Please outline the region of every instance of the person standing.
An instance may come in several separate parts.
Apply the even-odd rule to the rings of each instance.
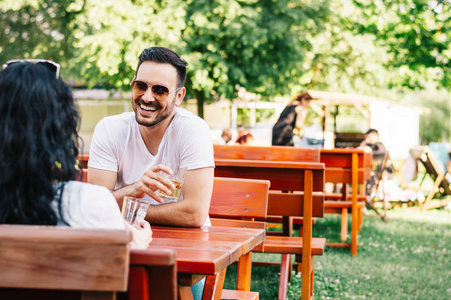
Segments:
[[[88,173],[88,182],[104,186],[111,190],[120,207],[124,196],[129,196],[146,199],[153,205],[149,208],[146,218],[151,224],[156,224],[186,227],[197,227],[210,224],[208,214],[213,185],[214,167],[213,145],[209,128],[205,121],[192,113],[180,107],[186,92],[185,83],[187,62],[172,50],[162,47],[150,47],[141,52],[136,72],[131,82],[131,103],[134,111],[103,118],[96,126],[91,144]],[[171,163],[187,168],[181,193],[182,201],[160,205],[164,201],[158,196],[157,189],[169,194],[174,187],[173,182],[158,172],[173,173],[165,164]]]
[[[314,99],[306,92],[296,95],[291,102],[287,105],[280,115],[278,120],[273,128],[272,137],[272,145],[289,146],[294,146],[293,137],[294,135],[298,135],[302,138],[303,129],[305,120],[307,113],[307,109],[310,105],[310,101]]]

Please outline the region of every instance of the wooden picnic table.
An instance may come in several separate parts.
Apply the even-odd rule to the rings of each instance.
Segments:
[[[330,182],[335,184],[342,183],[342,192],[339,194],[326,194],[325,211],[328,213],[341,213],[342,217],[342,223],[341,236],[343,243],[329,243],[328,246],[342,247],[351,248],[351,254],[356,257],[358,248],[357,235],[362,223],[362,211],[366,199],[365,192],[365,182],[370,178],[372,154],[359,149],[351,148],[353,149],[321,149],[320,156],[320,161],[325,164],[325,182]],[[349,207],[352,215],[351,236],[351,243],[346,243],[348,222],[347,217]]]
[[[317,211],[318,203],[314,203],[314,192],[322,193],[324,186],[324,164],[316,162],[267,161],[257,160],[219,158],[215,157],[215,176],[266,180],[270,180],[270,190],[277,192],[268,199],[268,214],[280,215],[286,217],[297,215],[302,215],[303,219],[302,258],[302,278],[301,295],[302,299],[311,299],[313,292],[313,270],[314,264],[312,248],[312,220],[314,211],[322,216],[324,206],[321,198],[320,206]],[[293,211],[289,214],[276,212],[282,209],[280,200],[285,199],[289,202],[294,202],[289,200],[290,194],[286,193],[282,196],[282,191],[303,192],[303,202],[298,211]],[[283,298],[286,294],[284,287],[287,280],[280,281],[279,296]],[[281,273],[285,273],[285,264]],[[291,195],[297,198],[297,193]]]
[[[175,251],[176,255],[177,273],[179,289],[179,299],[192,299],[192,295],[191,286],[207,276],[206,288],[204,291],[204,299],[220,299],[226,270],[227,267],[236,261],[242,256],[248,255],[253,248],[263,243],[265,238],[265,229],[237,228],[213,226],[209,227],[193,228],[168,227],[164,226],[152,226],[153,236],[153,240],[148,248],[153,249],[170,249]],[[130,259],[132,265],[134,260],[133,250]],[[250,277],[250,273],[245,275]],[[211,282],[215,284],[208,284]]]

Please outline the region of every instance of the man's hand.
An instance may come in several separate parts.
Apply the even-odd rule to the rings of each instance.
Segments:
[[[117,190],[114,190],[117,178],[117,172],[103,170],[92,168],[88,168],[88,181],[89,183],[107,187],[113,194],[120,208],[121,207],[124,196],[129,196],[139,198],[141,198],[148,195],[157,201],[163,204],[163,200],[155,192],[160,189],[166,193],[171,195],[171,189],[174,189],[175,187],[171,180],[157,172],[162,171],[168,174],[172,175],[172,171],[166,165],[159,164],[148,169],[136,183],[125,186]]]
[[[159,165],[152,167],[144,173],[140,180],[133,184],[132,194],[129,194],[130,196],[140,198],[145,197],[143,196],[148,195],[158,202],[165,203],[164,202],[155,191],[160,190],[164,191],[167,194],[171,194],[171,190],[175,188],[175,187],[171,180],[157,172],[162,171],[171,175],[173,174],[172,170],[163,164],[159,164]]]

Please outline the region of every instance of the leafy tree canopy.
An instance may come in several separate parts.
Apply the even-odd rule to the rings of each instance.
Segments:
[[[203,117],[203,103],[223,98],[235,99],[239,89],[244,88],[249,92],[261,95],[263,100],[278,96],[290,96],[304,88],[376,95],[389,98],[389,94],[401,98],[398,93],[430,86],[451,87],[451,0],[339,0],[127,0],[121,1],[99,0],[2,0],[0,4],[0,61],[21,57],[38,57],[52,59],[61,63],[63,76],[75,85],[98,86],[119,89],[127,89],[136,68],[139,52],[152,45],[169,47],[181,54],[189,63],[187,82],[188,96],[198,99],[198,114]],[[447,133],[451,128],[441,128]]]
[[[354,0],[354,4],[362,10],[360,15],[365,17],[355,21],[354,33],[368,33],[376,37],[376,44],[386,48],[391,55],[390,59],[386,62],[385,67],[389,70],[395,71],[390,79],[389,87],[406,87],[411,89],[424,88],[427,81],[434,81],[445,87],[451,84],[451,0],[438,0],[434,1],[424,0],[397,0],[393,1],[371,0]]]

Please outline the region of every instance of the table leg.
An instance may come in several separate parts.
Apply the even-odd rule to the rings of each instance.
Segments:
[[[310,299],[311,278],[310,271],[312,268],[312,255],[311,251],[312,233],[312,219],[313,193],[312,195],[313,187],[313,172],[310,170],[306,170],[304,180],[304,198],[303,241],[302,259],[301,290],[301,299],[304,300]]]
[[[205,287],[204,290],[202,300],[221,300],[222,291],[226,273],[227,268],[224,268],[223,270],[215,275],[211,275],[206,277]]]
[[[351,235],[351,256],[357,256],[358,243],[357,239],[358,229],[358,222],[359,224],[358,217],[357,199],[358,177],[358,158],[357,153],[353,153],[352,156],[352,206]]]
[[[236,286],[237,290],[244,291],[250,291],[251,280],[252,264],[252,252],[250,252],[240,257],[238,265],[237,284]]]
[[[178,299],[183,300],[193,300],[193,294],[190,286],[179,286],[178,293],[179,291]]]

